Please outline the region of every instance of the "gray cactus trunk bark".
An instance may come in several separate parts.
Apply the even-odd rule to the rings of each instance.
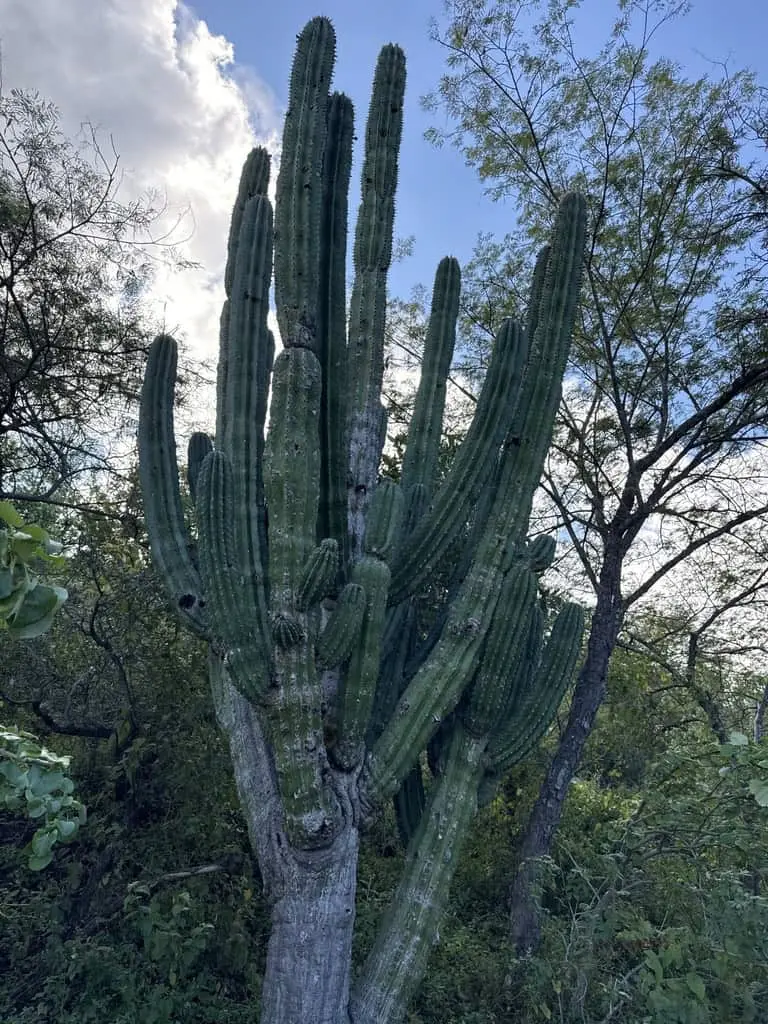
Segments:
[[[592,730],[597,712],[604,698],[609,662],[620,632],[624,612],[620,590],[622,559],[620,552],[607,550],[600,577],[597,603],[592,620],[586,658],[574,689],[567,727],[551,763],[529,819],[519,848],[518,867],[510,892],[510,937],[519,956],[530,956],[539,945],[541,926],[541,859],[549,854],[557,827],[560,821],[568,789],[580,762],[586,742]]]
[[[343,1024],[348,1018],[352,939],[354,931],[356,875],[358,845],[356,831],[351,828],[331,850],[307,856],[305,864],[297,865],[286,891],[272,907],[272,930],[269,943],[262,998],[261,1024]]]
[[[356,876],[359,842],[350,802],[344,801],[350,812],[346,823],[329,848],[305,853],[291,848],[283,832],[280,800],[268,745],[254,708],[230,684],[217,657],[210,657],[211,685],[218,722],[228,737],[238,793],[271,908],[272,926],[262,993],[260,1024],[347,1024],[355,911]]]

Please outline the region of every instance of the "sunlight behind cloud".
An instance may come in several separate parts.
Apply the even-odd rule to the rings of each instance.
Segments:
[[[65,133],[75,136],[83,122],[91,122],[107,155],[112,144],[119,155],[123,178],[120,194],[123,201],[148,189],[157,190],[165,207],[158,233],[171,232],[182,258],[198,264],[200,268],[175,272],[160,270],[152,288],[151,308],[161,326],[187,341],[195,355],[215,356],[229,218],[242,162],[251,146],[259,142],[276,150],[280,113],[270,89],[250,71],[237,68],[233,46],[225,37],[213,34],[188,6],[171,0],[4,0],[0,40],[2,47],[2,89],[35,90],[59,108]]]

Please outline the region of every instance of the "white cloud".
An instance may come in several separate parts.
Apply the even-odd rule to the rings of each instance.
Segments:
[[[15,88],[35,90],[58,106],[66,133],[74,135],[84,121],[92,122],[104,144],[113,138],[124,174],[122,198],[155,187],[168,198],[165,224],[169,227],[187,210],[178,231],[183,255],[202,269],[159,275],[153,290],[154,309],[169,328],[187,339],[195,352],[209,357],[215,354],[228,223],[240,169],[250,147],[259,141],[274,149],[280,120],[277,104],[267,85],[251,72],[234,64],[234,47],[225,37],[213,35],[204,22],[178,0],[0,0],[0,33],[3,91]]]

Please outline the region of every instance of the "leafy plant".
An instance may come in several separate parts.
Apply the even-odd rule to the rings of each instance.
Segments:
[[[74,784],[64,771],[69,767],[70,757],[54,754],[38,743],[32,734],[21,731],[17,732],[0,727],[0,807],[13,812],[23,811],[32,820],[41,822],[24,851],[28,857],[27,863],[31,870],[40,871],[51,863],[55,844],[73,841],[86,818],[85,806],[73,796]]]
[[[60,547],[40,525],[26,524],[12,504],[0,500],[0,628],[7,628],[16,638],[29,639],[40,636],[50,628],[56,611],[68,596],[64,588],[42,583],[31,568],[39,563],[61,565]]]

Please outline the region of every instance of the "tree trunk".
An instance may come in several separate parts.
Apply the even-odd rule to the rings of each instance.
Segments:
[[[540,937],[541,858],[549,854],[554,836],[561,817],[567,791],[580,762],[585,744],[592,730],[597,712],[604,697],[608,666],[621,626],[623,611],[620,589],[622,558],[619,550],[607,548],[600,577],[597,603],[591,624],[586,658],[574,689],[568,724],[558,749],[551,762],[521,841],[517,871],[511,887],[510,934],[519,956],[530,956],[537,948]]]
[[[766,708],[768,707],[768,684],[766,684],[762,694],[756,705],[753,726],[753,738],[755,743],[761,743],[764,733],[764,720]]]

